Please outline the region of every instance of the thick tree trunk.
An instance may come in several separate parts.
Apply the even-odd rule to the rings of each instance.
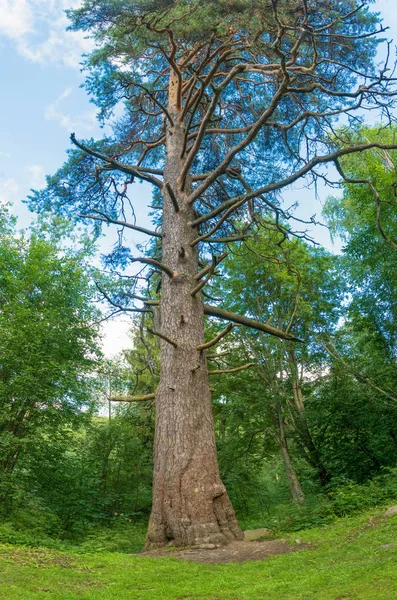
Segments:
[[[279,438],[283,461],[292,498],[295,502],[300,504],[304,502],[305,498],[302,489],[291,460],[288,444],[285,432],[285,423],[281,405],[279,404],[277,408],[278,426]]]
[[[179,192],[184,132],[179,122],[179,112],[171,106],[170,110],[175,125],[167,131],[167,158],[164,179],[175,195],[174,202],[166,185],[163,192],[162,260],[175,274],[171,277],[163,272],[162,279],[162,296],[160,306],[160,332],[175,342],[176,347],[164,340],[160,341],[161,370],[160,381],[156,394],[156,423],[154,449],[153,503],[146,544],[146,549],[170,543],[178,546],[193,545],[220,545],[234,539],[242,539],[243,535],[219,474],[214,431],[210,388],[205,353],[196,349],[204,340],[204,314],[201,294],[192,297],[191,293],[197,282],[194,278],[198,271],[198,250],[190,245],[198,233],[188,224],[194,219],[194,209],[185,202],[190,186],[188,181],[183,193]],[[175,198],[180,210],[175,205]]]

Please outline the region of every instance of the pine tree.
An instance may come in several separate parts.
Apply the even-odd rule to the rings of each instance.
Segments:
[[[279,338],[293,340],[294,336],[266,324],[223,310],[217,303],[205,304],[206,287],[230,245],[248,237],[257,226],[274,227],[279,234],[279,244],[290,232],[291,213],[281,207],[279,192],[303,177],[315,179],[320,168],[344,155],[378,146],[377,142],[339,146],[331,134],[334,122],[341,117],[353,124],[357,111],[381,107],[387,113],[394,101],[393,81],[387,77],[387,65],[379,71],[374,64],[378,43],[376,35],[384,31],[376,15],[370,12],[366,2],[355,0],[251,0],[86,0],[80,9],[70,12],[73,30],[83,30],[97,42],[86,62],[88,89],[99,108],[102,121],[113,125],[113,135],[97,142],[71,138],[75,147],[67,164],[48,183],[48,188],[31,199],[42,210],[56,210],[92,219],[99,227],[103,222],[154,236],[156,243],[152,256],[132,257],[129,249],[121,246],[111,259],[125,265],[139,261],[146,270],[150,291],[153,272],[161,273],[161,294],[144,298],[132,279],[128,295],[106,296],[120,309],[156,311],[154,332],[160,339],[161,373],[156,395],[156,427],[154,457],[153,505],[147,540],[147,548],[172,542],[177,545],[218,545],[243,536],[219,473],[213,429],[210,386],[205,351],[221,338],[204,343],[204,314],[264,331]],[[153,185],[155,206],[162,211],[161,230],[148,231],[127,217],[131,208],[128,192],[136,179]]]

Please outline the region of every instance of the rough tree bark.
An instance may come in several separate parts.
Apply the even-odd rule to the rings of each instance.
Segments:
[[[175,272],[171,278],[166,272],[162,276],[162,295],[160,305],[160,331],[176,343],[176,347],[165,340],[160,339],[161,375],[156,394],[156,421],[154,451],[153,504],[145,548],[172,543],[176,545],[219,545],[234,539],[242,539],[243,535],[219,473],[213,422],[211,396],[205,351],[197,350],[197,346],[204,343],[204,308],[201,294],[192,296],[192,291],[197,284],[194,278],[198,271],[198,257],[197,246],[192,244],[198,235],[189,223],[194,219],[194,209],[186,200],[191,189],[187,180],[183,193],[179,192],[183,161],[184,128],[181,122],[177,96],[172,88],[177,89],[175,78],[171,77],[168,109],[174,125],[169,124],[167,132],[167,157],[164,178],[168,185],[163,188],[162,260]]]

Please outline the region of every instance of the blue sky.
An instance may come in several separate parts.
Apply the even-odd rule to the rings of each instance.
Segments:
[[[0,79],[2,83],[2,93],[0,99],[0,202],[10,202],[13,206],[12,210],[18,217],[20,228],[29,225],[31,217],[22,202],[32,188],[43,186],[45,175],[53,173],[64,163],[66,150],[70,145],[69,138],[70,132],[76,132],[77,137],[101,136],[101,132],[95,120],[95,107],[90,103],[85,91],[80,87],[83,81],[79,66],[81,54],[89,49],[90,43],[79,33],[66,32],[67,22],[64,9],[79,5],[80,0],[0,0]],[[397,19],[396,0],[378,0],[374,5],[384,18],[384,24],[391,26],[387,36],[397,42]],[[112,352],[125,343],[126,320],[106,327],[107,351]],[[302,211],[308,216],[321,210],[312,193],[296,190],[297,195],[302,199]],[[149,196],[148,190],[139,185],[140,213],[144,216]],[[318,234],[328,246],[329,241],[323,231]]]

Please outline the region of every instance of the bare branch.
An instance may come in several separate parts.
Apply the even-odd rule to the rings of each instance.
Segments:
[[[170,184],[167,182],[165,185],[165,187],[172,202],[175,212],[178,213],[180,212],[180,207],[179,207],[177,199],[173,190]]]
[[[163,236],[160,232],[152,231],[142,227],[134,225],[130,223],[112,218],[105,214],[97,210],[93,210],[93,212],[97,212],[100,216],[83,214],[79,214],[79,217],[83,218],[87,218],[112,224],[116,224],[139,232],[152,236],[160,238]]]
[[[211,228],[208,232],[197,238],[190,244],[193,247],[199,243],[206,240],[208,242],[211,235],[216,232],[222,224],[239,206],[245,202],[245,199],[240,200],[231,206],[217,222],[214,227]]]
[[[242,241],[250,238],[249,237],[248,235],[242,234],[243,235],[225,237],[221,238],[210,238],[203,240],[201,240],[205,243],[217,243],[215,244],[222,243],[229,243],[237,241]]]
[[[197,346],[197,351],[202,351],[212,347],[215,345],[229,333],[234,327],[233,323],[229,323],[224,330],[223,330],[214,338],[210,341],[201,345]]]
[[[201,273],[205,270],[208,272],[207,276],[202,279],[194,288],[191,293],[192,297],[193,297],[206,285],[213,275],[215,271],[217,264],[219,264],[223,258],[227,257],[227,253],[225,253],[219,257],[213,257],[212,262],[210,266],[205,268]],[[194,277],[197,278],[197,276]]]
[[[159,332],[154,330],[151,328],[148,327],[146,328],[148,332],[149,333],[158,337],[162,339],[176,348],[178,347],[178,345],[175,341],[163,334]]]
[[[150,265],[166,273],[171,279],[176,276],[176,274],[171,268],[164,264],[152,258],[140,257],[138,258],[134,258],[130,259],[130,262],[139,262]]]
[[[70,137],[73,144],[88,154],[101,160],[112,169],[120,171],[136,177],[141,180],[146,181],[155,185],[161,189],[163,184],[160,180],[146,172],[146,174],[138,168],[136,167],[123,164],[116,160],[86,146],[77,140],[73,132]]]
[[[199,281],[202,277],[203,277],[211,270],[215,260],[215,266],[217,266],[223,260],[227,257],[228,253],[226,252],[224,253],[218,257],[214,257],[214,260],[205,267],[198,273],[195,276],[195,280]]]
[[[253,363],[249,363],[239,367],[227,369],[209,370],[208,373],[210,375],[226,374],[231,373],[235,373],[240,371],[245,370],[253,366],[255,364]]]
[[[376,143],[361,144],[340,149],[334,152],[324,155],[317,156],[307,162],[303,167],[284,179],[277,182],[273,182],[244,195],[234,197],[227,200],[209,213],[198,218],[192,222],[192,226],[196,226],[209,220],[241,200],[246,201],[270,192],[276,191],[292,184],[299,179],[307,174],[316,166],[320,164],[335,163],[338,158],[351,154],[373,149],[390,150],[397,150],[397,144],[389,145],[385,145]],[[208,242],[212,240],[205,240]]]
[[[303,342],[303,340],[283,331],[273,327],[266,323],[248,318],[210,305],[204,304],[204,312],[206,315],[215,317],[226,320],[258,330],[269,334],[279,338],[292,341]]]
[[[96,287],[109,303],[113,306],[118,309],[119,312],[127,312],[144,313],[151,312],[150,310],[146,309],[140,309],[136,308],[126,307],[114,301],[100,286],[96,281],[95,283]]]
[[[211,354],[207,354],[206,358],[208,359],[206,360],[215,360],[223,357],[230,354],[232,352],[228,351],[223,351],[218,353],[210,355]]]
[[[124,402],[129,403],[145,401],[154,400],[155,398],[155,394],[145,394],[147,395],[128,396],[124,396],[124,395],[111,397],[108,399],[112,402]]]
[[[166,107],[156,98],[155,93],[154,93],[146,87],[134,81],[133,85],[145,91],[153,101],[161,110],[169,121],[172,127],[174,124],[173,120]]]
[[[282,98],[286,92],[289,78],[286,72],[282,81],[276,92],[270,102],[267,108],[257,120],[251,129],[242,141],[237,144],[229,151],[227,155],[209,176],[206,180],[193,191],[188,200],[189,203],[194,203],[219,176],[223,174],[234,158],[238,154],[248,146],[254,139],[261,128],[273,114]]]
[[[282,339],[304,343],[304,341],[288,333],[271,326],[267,323],[264,323],[260,321],[254,320],[220,308],[206,304],[204,304],[204,315],[211,316],[230,321],[269,334]],[[155,300],[145,301],[145,304],[151,306],[159,306],[159,301]],[[200,345],[197,349],[202,349]]]
[[[142,402],[148,400],[153,400],[157,397],[156,396],[155,394],[146,394],[142,396],[112,396],[109,398],[110,402]]]

